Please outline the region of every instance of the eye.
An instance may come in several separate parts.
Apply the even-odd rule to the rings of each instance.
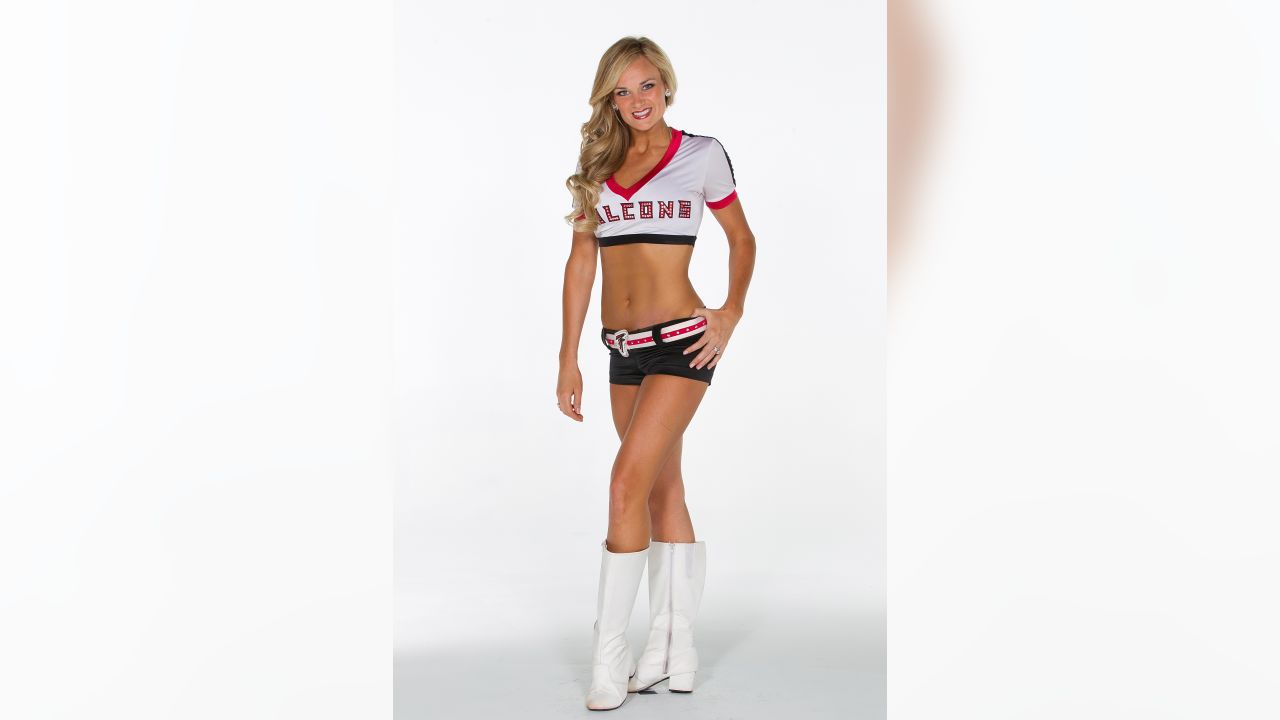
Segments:
[[[626,91],[624,90],[620,90],[616,92],[616,95],[621,96],[625,95]]]
[[[648,89],[654,87],[655,83],[646,83],[643,87],[642,89]]]

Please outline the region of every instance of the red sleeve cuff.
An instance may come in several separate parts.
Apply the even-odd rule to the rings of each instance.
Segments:
[[[716,209],[721,209],[729,205],[737,197],[736,189],[723,199],[715,201],[706,201],[709,208]]]

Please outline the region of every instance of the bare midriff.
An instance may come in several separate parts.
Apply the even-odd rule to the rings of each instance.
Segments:
[[[604,327],[612,329],[633,329],[692,315],[695,309],[704,306],[687,275],[694,246],[645,243],[630,243],[600,248],[602,275],[602,301],[601,320]]]

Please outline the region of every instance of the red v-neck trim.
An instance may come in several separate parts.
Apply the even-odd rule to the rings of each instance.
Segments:
[[[621,187],[612,174],[606,181],[610,190],[627,200],[628,200],[650,180],[655,176],[670,162],[680,145],[682,133],[674,128],[670,128],[672,136],[667,149],[660,161],[644,176],[633,185],[627,188]]]

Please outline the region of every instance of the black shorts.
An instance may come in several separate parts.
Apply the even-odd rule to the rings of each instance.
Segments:
[[[639,385],[646,375],[665,374],[689,378],[711,384],[714,368],[704,365],[700,370],[689,365],[702,349],[682,355],[683,350],[698,341],[706,327],[705,317],[684,317],[626,331],[622,342],[628,346],[624,357],[621,349],[609,345],[610,337],[621,330],[602,327],[600,340],[610,354],[609,380],[610,384]],[[642,336],[640,340],[633,339],[638,335]]]

